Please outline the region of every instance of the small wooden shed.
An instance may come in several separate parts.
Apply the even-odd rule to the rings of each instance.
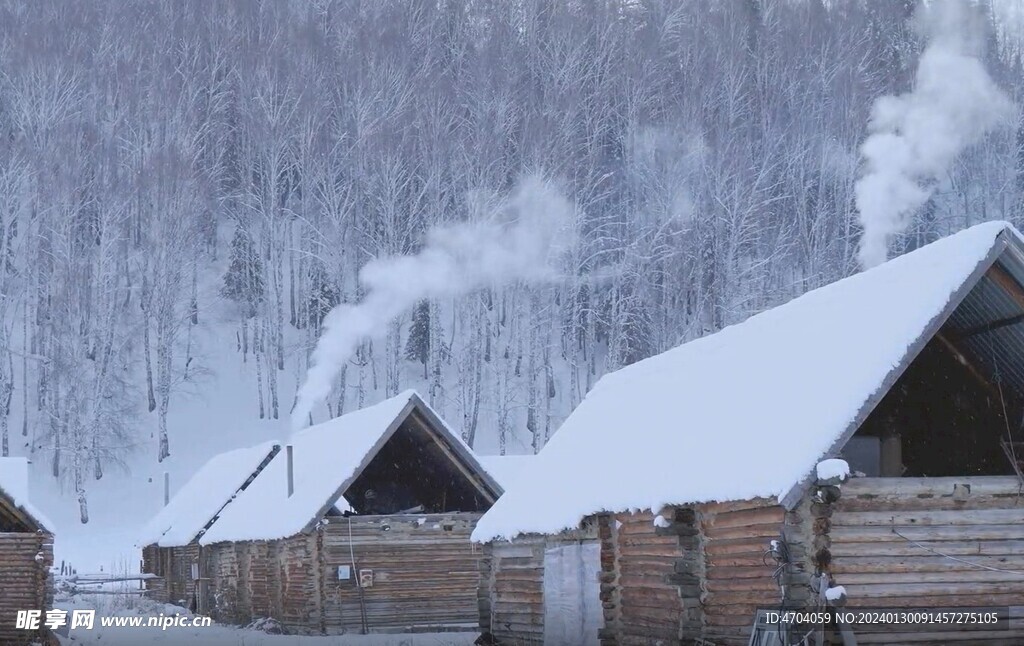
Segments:
[[[977,226],[808,294],[729,328],[603,377],[517,482],[479,522],[473,540],[486,544],[480,625],[501,643],[762,645],[799,634],[812,643],[902,644],[1021,643],[1024,596],[1024,473],[1024,244],[1019,232],[1003,222]],[[837,612],[867,610],[996,612],[996,623],[872,625],[835,623]],[[567,594],[547,556],[552,547],[566,544],[585,547],[591,564],[576,568],[578,584]],[[576,641],[564,642],[564,625],[549,625],[558,607],[585,608],[596,593],[602,611],[582,623]],[[757,614],[784,608],[831,612],[832,624],[756,623]]]
[[[278,442],[267,442],[256,446],[229,451],[215,456],[205,463],[155,515],[144,528],[136,544],[142,551],[142,572],[155,577],[146,581],[149,597],[159,601],[174,603],[198,612],[207,611],[201,604],[207,597],[203,588],[207,583],[199,576],[198,567],[203,553],[198,541],[233,498],[248,487],[281,448]]]
[[[44,613],[53,606],[53,579],[50,569],[53,564],[53,525],[28,500],[28,462],[25,458],[0,458],[0,644],[24,644],[42,640],[44,628],[36,632],[16,628],[17,611],[22,610],[38,610]]]
[[[479,551],[468,538],[477,521],[503,491],[473,453],[414,392],[408,391],[383,402],[296,433],[243,490],[239,491],[195,542],[201,606],[219,621],[242,624],[271,617],[292,634],[331,634],[429,630],[474,630],[477,624]]]

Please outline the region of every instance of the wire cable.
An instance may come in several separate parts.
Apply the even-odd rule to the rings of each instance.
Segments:
[[[913,545],[938,556],[973,567],[990,571],[1024,576],[1024,572],[1020,571],[1003,569],[972,562],[958,557],[947,554],[926,546],[900,533],[893,524],[891,528],[893,533]]]

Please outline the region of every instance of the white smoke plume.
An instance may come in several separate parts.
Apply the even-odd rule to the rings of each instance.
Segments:
[[[866,170],[855,186],[855,198],[863,230],[859,259],[865,269],[886,261],[891,238],[907,229],[915,212],[925,204],[960,152],[982,140],[984,136],[1013,116],[1013,103],[988,75],[980,59],[984,28],[977,8],[962,0],[942,0],[919,7],[917,17],[929,41],[920,58],[912,91],[903,95],[881,97],[874,104],[868,128],[870,134],[860,149]]]
[[[485,287],[519,281],[544,282],[559,279],[558,261],[574,244],[574,211],[571,204],[548,183],[535,175],[521,181],[511,196],[501,202],[487,221],[434,228],[427,233],[423,248],[416,255],[381,258],[369,262],[361,269],[358,277],[366,295],[359,304],[340,304],[325,317],[323,331],[312,356],[312,362],[291,415],[292,429],[297,430],[307,425],[312,409],[329,395],[335,378],[363,340],[383,332],[387,324],[425,298],[454,297]]]

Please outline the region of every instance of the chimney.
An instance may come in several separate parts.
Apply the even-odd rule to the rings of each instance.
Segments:
[[[163,475],[164,495],[164,501],[163,503],[166,507],[169,503],[169,472],[165,471]]]
[[[287,482],[287,496],[290,497],[294,494],[294,474],[293,451],[293,446],[290,444],[286,446]]]

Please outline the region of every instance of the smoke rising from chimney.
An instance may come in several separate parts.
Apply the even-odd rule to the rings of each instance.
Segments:
[[[959,0],[944,0],[919,7],[916,16],[929,42],[920,58],[912,91],[898,96],[883,96],[875,102],[868,126],[869,134],[860,150],[866,170],[855,186],[855,198],[863,230],[859,259],[865,269],[886,261],[891,238],[907,229],[915,212],[926,203],[956,158],[964,149],[981,141],[984,136],[1009,119],[1015,113],[1012,102],[987,73],[980,59],[984,30],[977,8]]]
[[[513,193],[501,202],[486,221],[436,227],[427,233],[423,248],[415,255],[380,258],[369,262],[360,270],[358,279],[366,294],[359,304],[340,304],[325,317],[323,331],[312,356],[312,362],[290,418],[294,431],[307,425],[311,410],[327,397],[338,374],[363,340],[385,330],[387,324],[425,298],[456,297],[484,287],[518,281],[545,282],[560,278],[557,262],[574,244],[574,208],[551,184],[534,175],[522,180]]]

